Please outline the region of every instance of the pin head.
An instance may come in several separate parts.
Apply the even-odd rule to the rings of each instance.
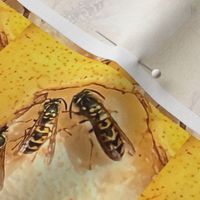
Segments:
[[[153,69],[151,72],[152,77],[155,78],[159,78],[161,75],[161,71],[158,69]]]

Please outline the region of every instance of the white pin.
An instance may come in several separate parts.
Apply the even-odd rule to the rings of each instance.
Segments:
[[[151,76],[154,78],[159,78],[161,75],[161,71],[158,69],[153,69],[148,66],[145,64],[140,60],[139,59],[138,63],[145,68],[150,72],[151,72]],[[117,44],[104,35],[98,31],[96,31],[96,33],[111,43],[112,45],[117,46]]]
[[[152,69],[148,66],[140,61],[137,62],[144,67],[150,72],[151,72],[151,76],[154,78],[159,78],[161,75],[161,71],[158,69]]]

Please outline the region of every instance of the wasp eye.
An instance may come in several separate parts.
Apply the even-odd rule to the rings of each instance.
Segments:
[[[74,98],[74,102],[75,104],[80,103],[78,102],[82,99],[80,97],[76,96]]]

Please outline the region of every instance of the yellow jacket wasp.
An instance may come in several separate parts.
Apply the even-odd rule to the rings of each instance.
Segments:
[[[18,149],[17,151],[22,153],[25,154],[30,154],[38,151],[43,144],[48,140],[49,140],[48,150],[47,157],[47,163],[50,164],[52,160],[54,153],[55,149],[56,139],[57,127],[58,117],[60,110],[61,103],[63,102],[66,110],[67,110],[67,105],[64,99],[60,98],[56,98],[52,99],[47,99],[44,104],[43,107],[43,111],[39,112],[39,116],[32,127],[27,129],[23,138],[13,149],[17,147],[18,145]]]
[[[90,132],[94,131],[94,132],[99,143],[101,147],[106,154],[109,158],[115,161],[119,161],[123,157],[125,150],[125,145],[123,144],[127,143],[130,146],[134,153],[135,150],[131,142],[113,118],[109,112],[105,107],[102,102],[97,96],[97,95],[101,97],[102,99],[106,98],[98,92],[94,90],[88,89],[84,89],[79,93],[74,96],[72,100],[70,105],[69,112],[70,118],[72,118],[72,113],[74,113],[86,117],[86,120],[82,120],[82,121],[78,123],[82,123],[88,121],[90,122],[92,126],[92,130]],[[72,107],[74,103],[76,107],[78,107],[79,111],[77,112],[72,111]],[[91,159],[92,151],[92,147],[91,150],[90,157]],[[92,141],[90,141],[92,146],[93,148],[93,144]]]

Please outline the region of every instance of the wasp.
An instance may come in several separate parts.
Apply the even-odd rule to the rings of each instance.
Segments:
[[[129,145],[134,152],[136,152],[131,142],[113,118],[110,113],[105,107],[102,101],[105,97],[101,94],[95,90],[88,89],[84,89],[79,93],[73,96],[70,106],[69,111],[70,118],[72,118],[72,113],[84,116],[86,119],[79,122],[79,123],[83,123],[89,121],[93,128],[89,131],[90,133],[94,132],[99,143],[101,147],[107,156],[114,161],[118,161],[122,159],[125,151],[125,143]],[[78,109],[77,113],[72,110],[73,103]],[[91,146],[90,158],[91,160],[93,144],[90,138]]]
[[[34,125],[26,130],[22,140],[16,145],[13,149],[17,147],[18,145],[18,149],[17,151],[24,154],[30,154],[35,152],[37,153],[38,151],[44,143],[48,140],[49,140],[48,150],[47,157],[47,163],[50,164],[53,158],[54,153],[55,149],[56,141],[57,125],[61,104],[63,101],[66,111],[67,109],[67,105],[64,99],[60,98],[55,98],[53,99],[48,99],[44,102],[43,107],[43,111],[39,112],[39,116],[37,120],[33,120],[35,121]]]
[[[0,191],[3,187],[5,175],[5,153],[6,143],[6,139],[5,132],[7,131],[8,127],[6,124],[5,126],[1,127],[0,130]]]

